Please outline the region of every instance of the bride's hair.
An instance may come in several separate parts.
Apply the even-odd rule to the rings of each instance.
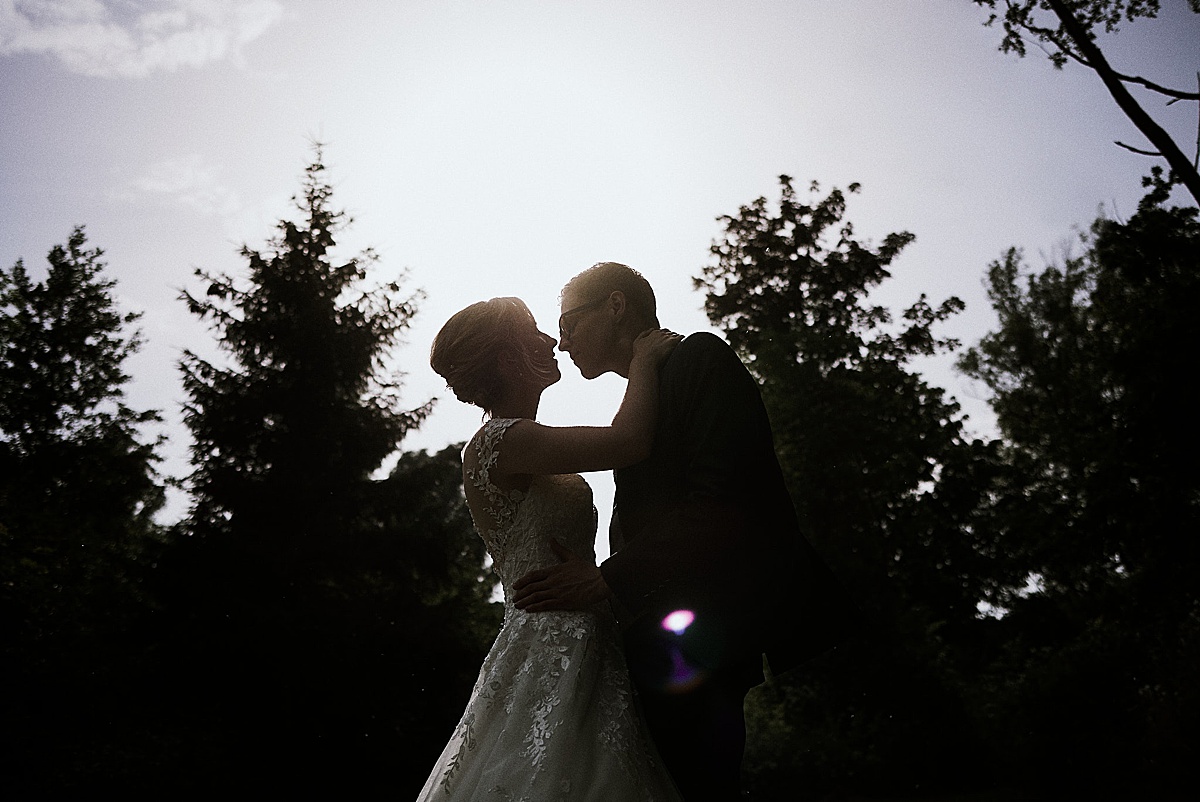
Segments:
[[[499,357],[507,351],[516,357],[516,373],[549,380],[553,375],[552,368],[531,353],[532,338],[526,333],[531,329],[536,331],[536,321],[524,302],[514,297],[500,297],[472,304],[452,316],[443,326],[435,338],[429,355],[432,369],[443,378],[459,400],[477,406],[490,413],[503,390],[508,377],[500,367]]]

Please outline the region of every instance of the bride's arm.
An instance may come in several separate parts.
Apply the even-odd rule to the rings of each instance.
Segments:
[[[611,424],[606,427],[549,427],[527,419],[514,424],[505,435],[505,447],[498,459],[497,470],[507,474],[562,474],[619,468],[634,464],[649,456],[653,440],[658,400],[657,378],[659,366],[681,338],[661,329],[644,332],[635,342],[626,391],[620,407]]]

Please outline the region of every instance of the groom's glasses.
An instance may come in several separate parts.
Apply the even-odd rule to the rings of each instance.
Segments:
[[[558,320],[558,328],[560,340],[570,339],[574,331],[577,320],[569,323],[569,319],[584,313],[601,307],[607,300],[607,298],[602,298],[595,301],[575,307],[562,313]]]

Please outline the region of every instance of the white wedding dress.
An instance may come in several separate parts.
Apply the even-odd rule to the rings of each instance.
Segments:
[[[599,802],[674,802],[680,798],[657,756],[636,709],[615,623],[606,603],[584,612],[525,613],[512,606],[512,583],[530,570],[558,562],[548,542],[554,537],[573,552],[595,559],[596,514],[590,488],[579,475],[535,476],[527,491],[503,493],[489,479],[507,429],[516,419],[490,419],[467,445],[478,457],[478,470],[467,471],[473,486],[483,494],[498,525],[494,530],[477,523],[504,591],[504,625],[483,664],[463,716],[417,800],[483,800]]]

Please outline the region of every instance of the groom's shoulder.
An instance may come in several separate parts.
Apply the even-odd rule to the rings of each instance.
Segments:
[[[719,336],[711,332],[701,331],[686,336],[675,349],[662,369],[663,377],[668,384],[706,386],[713,382],[722,385],[732,382],[744,381],[749,375],[746,367],[729,344]]]
[[[716,334],[706,331],[699,331],[686,336],[679,344],[672,355],[672,363],[678,358],[681,363],[734,362],[740,365],[740,360],[729,344]]]

